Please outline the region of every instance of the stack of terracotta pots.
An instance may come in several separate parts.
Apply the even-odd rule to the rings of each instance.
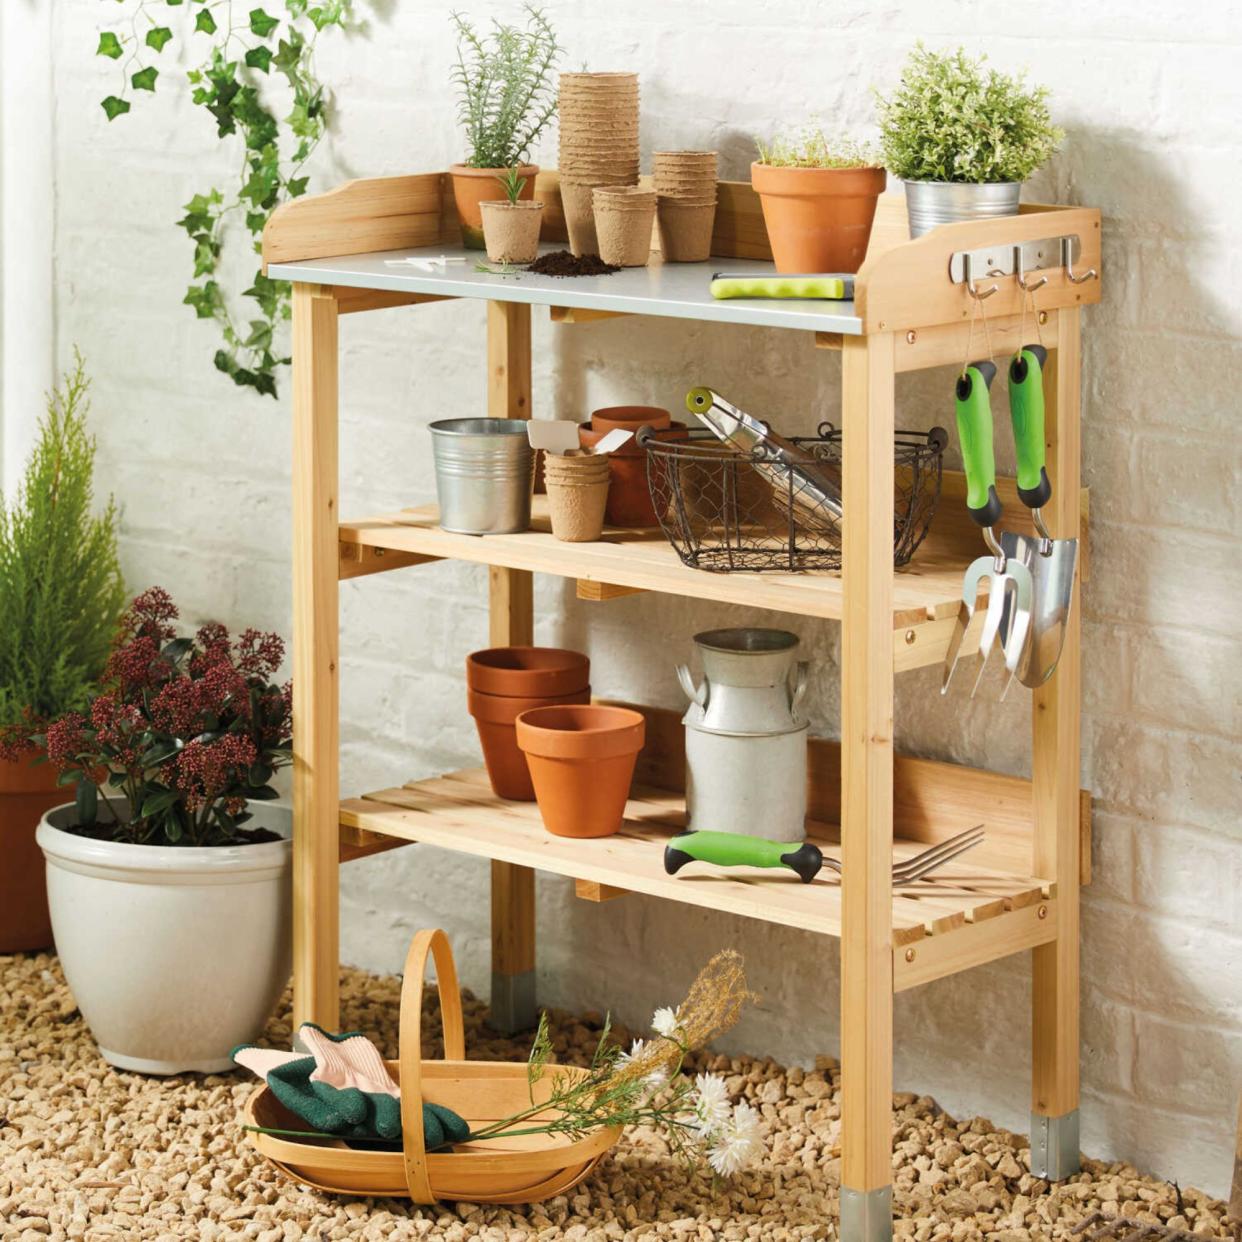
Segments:
[[[647,481],[646,450],[636,441],[639,428],[649,427],[659,439],[685,440],[689,435],[685,424],[673,423],[668,410],[659,407],[619,406],[594,410],[590,421],[579,428],[580,443],[585,447],[593,447],[610,431],[620,427],[634,432],[636,437],[609,455],[610,482],[604,518],[608,525],[629,528],[649,528],[659,525]]]
[[[584,654],[562,649],[513,646],[478,651],[467,657],[468,706],[475,720],[491,785],[498,797],[519,801],[534,801],[535,792],[527,762],[516,742],[515,723],[520,713],[541,707],[586,704],[590,702],[589,659]]]
[[[653,153],[653,181],[658,200],[658,218],[661,250],[665,261],[699,262],[709,259],[717,198],[717,164],[715,151],[665,151]]]
[[[595,838],[613,835],[621,828],[638,755],[645,741],[645,717],[630,709],[599,705],[545,707],[525,712],[517,719],[517,742],[526,756],[544,826],[554,835],[577,838]]]
[[[646,266],[650,255],[657,200],[655,191],[632,186],[596,187],[593,194],[594,218],[600,258],[607,263],[623,267]]]
[[[560,187],[570,246],[575,255],[599,253],[593,213],[593,190],[599,186],[624,186],[637,184],[639,167],[639,101],[638,76],[634,73],[580,73],[561,73],[558,105],[560,137],[559,156]]]
[[[564,454],[546,453],[544,458],[546,487],[553,536],[559,540],[571,542],[584,542],[598,539],[602,533],[610,480],[609,455],[580,451]]]

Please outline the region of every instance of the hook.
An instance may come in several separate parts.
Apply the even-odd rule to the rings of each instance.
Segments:
[[[1013,260],[1017,284],[1022,291],[1027,294],[1032,294],[1040,288],[1048,283],[1048,277],[1042,276],[1037,283],[1028,285],[1025,277],[1023,251],[1022,244],[1016,244],[1013,248]]]
[[[1074,284],[1079,284],[1098,277],[1098,272],[1093,268],[1088,269],[1085,273],[1078,275],[1074,273],[1072,265],[1072,238],[1064,235],[1061,239],[1061,249],[1062,265],[1070,282]]]
[[[976,288],[972,272],[972,261],[970,253],[966,252],[963,256],[963,279],[969,294],[977,301],[981,301],[998,291],[998,286],[994,285],[988,290],[981,292]]]

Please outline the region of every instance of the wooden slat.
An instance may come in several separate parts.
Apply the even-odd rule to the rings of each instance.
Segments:
[[[576,583],[576,595],[578,599],[596,602],[601,602],[642,592],[639,588],[626,587],[603,582],[578,579]]]
[[[263,270],[270,264],[443,244],[456,237],[451,216],[446,220],[446,173],[434,173],[349,181],[322,194],[292,200],[278,207],[267,220],[263,237]]]
[[[1034,845],[1031,863],[1036,873],[1054,878],[1059,896],[1055,941],[1036,950],[1033,959],[1033,1050],[1032,1111],[1057,1118],[1079,1107],[1079,878],[1080,658],[1080,605],[1078,583],[1060,660],[1053,678],[1033,693],[1033,760]],[[1053,496],[1045,512],[1053,536],[1067,538],[1079,535],[1080,403],[1081,366],[1078,310],[1061,314],[1055,351],[1049,357],[1045,431]]]
[[[353,543],[339,543],[338,577],[343,580],[437,561],[441,558],[374,547]]]
[[[1019,344],[1026,345],[1037,342],[1041,337],[1048,342],[1055,341],[1057,311],[1053,309],[1032,313],[1028,307],[1026,313],[995,317],[988,312],[986,333],[981,322],[976,318],[972,329],[969,321],[911,329],[896,335],[896,369],[900,372],[950,365],[959,367],[966,361],[988,356],[990,346],[991,356],[1003,363],[1005,356],[1016,352]],[[1041,313],[1047,322],[1039,323],[1037,317]],[[1036,293],[1036,306],[1040,300]]]
[[[549,306],[550,322],[558,324],[579,324],[593,322],[621,317],[631,317],[627,312],[623,312],[582,308]]]
[[[1048,942],[1054,935],[1056,901],[1050,901],[1013,910],[983,922],[978,920],[950,936],[930,937],[905,945],[895,945],[893,956],[893,986],[897,992]]]
[[[339,862],[345,863],[407,845],[412,843],[398,838],[342,826],[340,832]]]
[[[753,259],[771,261],[772,255],[759,199],[749,182],[717,181],[717,205],[711,244],[712,257]]]
[[[857,276],[855,307],[867,333],[890,331],[900,334],[927,326],[968,322],[976,305],[963,284],[952,283],[946,275],[952,253],[1071,234],[1079,235],[1083,248],[1076,270],[1100,269],[1100,212],[1095,209],[1025,206],[1020,216],[943,225],[918,239],[884,249],[873,245]],[[1102,282],[1098,279],[1074,286],[1059,268],[1039,272],[1049,280],[1036,294],[1037,305],[1042,309],[1073,308],[1100,302]],[[995,283],[999,290],[985,301],[984,313],[997,320],[1019,314],[1024,296],[1012,276],[982,281],[984,287]]]
[[[337,298],[339,314],[344,314],[418,304],[439,302],[457,299],[444,295],[407,293],[384,290],[374,290],[345,286],[331,286],[331,292]]]
[[[892,1175],[892,1064],[893,1026],[891,837],[893,822],[893,661],[889,619],[894,607],[891,532],[894,485],[894,344],[889,333],[844,342],[842,369],[843,466],[843,608],[841,668],[841,767],[842,909],[841,988],[841,1104],[842,1188],[864,1193],[890,1184]],[[952,931],[956,913],[937,908],[933,913],[933,931]]]
[[[604,902],[628,895],[629,890],[591,881],[581,880],[575,880],[575,894],[578,898],[596,903]]]
[[[338,320],[336,300],[315,286],[293,285],[292,372],[293,396],[293,676],[298,689],[293,705],[293,965],[295,1022],[314,1021],[330,1031],[338,1029],[339,878],[338,767],[339,758],[338,471]]]

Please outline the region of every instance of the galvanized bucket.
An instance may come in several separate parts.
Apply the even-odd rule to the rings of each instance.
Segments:
[[[1018,215],[1021,182],[973,183],[957,183],[909,181],[904,183],[911,238],[918,238],[938,225],[968,220],[987,219]]]
[[[522,532],[529,529],[535,458],[528,440],[524,419],[461,418],[436,421],[430,425],[432,440],[441,528],[450,532],[478,535]]]

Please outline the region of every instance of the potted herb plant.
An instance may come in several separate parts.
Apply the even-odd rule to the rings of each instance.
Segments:
[[[480,204],[484,237],[488,259],[495,263],[529,264],[537,257],[543,202],[519,201],[528,179],[520,176],[517,166],[507,170],[499,179],[505,195],[503,200],[483,200]]]
[[[234,640],[222,624],[207,623],[192,637],[176,635],[177,608],[158,586],[137,597],[124,616],[97,694],[84,712],[70,711],[48,725],[43,741],[61,780],[77,782],[76,800],[46,813],[38,829],[37,841],[46,858],[52,924],[66,980],[106,1060],[121,1068],[159,1074],[228,1069],[231,1048],[258,1035],[287,979],[290,965],[290,814],[282,808],[249,809],[278,797],[269,780],[290,759],[291,687],[271,681],[284,656],[278,636],[248,629]]]
[[[469,158],[450,169],[455,203],[466,248],[485,249],[480,203],[495,196],[495,179],[515,167],[523,183],[519,192],[521,199],[532,200],[538,166],[525,163],[533,144],[556,112],[554,68],[562,52],[551,25],[541,9],[529,4],[525,6],[527,21],[522,29],[493,21],[490,31],[481,35],[463,15],[452,14],[458,37],[458,60],[453,75],[459,91],[459,118],[466,131],[470,147]]]
[[[919,43],[910,54],[898,88],[878,101],[882,149],[888,170],[905,183],[910,233],[915,238],[941,223],[1017,214],[1022,183],[1055,152],[1065,133],[1051,122],[1046,87],[1027,88],[1022,79],[983,68],[985,57],[969,58],[963,49],[944,53],[929,51]]]
[[[778,273],[856,272],[865,257],[878,199],[886,184],[885,172],[865,146],[851,142],[833,143],[819,129],[809,129],[798,137],[779,137],[770,143],[758,142],[759,158],[751,167],[752,186],[760,197],[765,224]]]
[[[30,738],[53,716],[85,705],[102,672],[125,596],[117,554],[117,517],[111,500],[98,515],[92,513],[95,444],[86,429],[89,383],[80,357],[50,398],[21,486],[7,505],[0,497],[0,853],[0,953],[43,949],[52,943],[42,856],[34,838],[40,815],[65,797],[54,772]]]

